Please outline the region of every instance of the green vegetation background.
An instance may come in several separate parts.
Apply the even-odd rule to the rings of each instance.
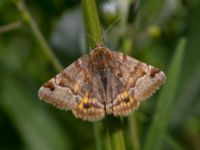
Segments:
[[[0,149],[5,149],[58,150],[79,149],[83,150],[104,149],[112,149],[109,145],[109,137],[106,130],[104,120],[97,123],[97,133],[93,131],[93,124],[75,118],[72,113],[59,110],[38,99],[37,92],[40,86],[56,74],[59,69],[57,59],[66,67],[88,50],[86,43],[86,37],[91,37],[84,30],[85,23],[81,6],[81,1],[75,0],[31,0],[27,1],[19,0],[0,0],[0,115]],[[171,1],[167,0],[109,0],[102,1],[98,0],[97,5],[106,45],[108,48],[121,51],[149,64],[159,67],[167,73],[167,80],[166,85],[151,98],[141,104],[140,109],[128,117],[123,119],[123,130],[126,148],[138,150],[143,149],[194,149],[196,150],[200,148],[200,58],[200,1],[178,0]],[[48,51],[49,47],[55,53],[56,57]]]

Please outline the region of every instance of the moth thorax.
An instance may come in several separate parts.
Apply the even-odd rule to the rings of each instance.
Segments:
[[[107,68],[111,60],[111,56],[110,52],[103,47],[99,47],[99,48],[94,49],[94,51],[93,51],[91,56],[92,58],[92,62],[94,66],[95,67],[99,69],[103,69]]]

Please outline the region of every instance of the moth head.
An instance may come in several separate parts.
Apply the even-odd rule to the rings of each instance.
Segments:
[[[92,62],[95,67],[99,69],[103,69],[107,68],[111,59],[111,54],[109,50],[102,46],[99,46],[97,47],[91,52]]]

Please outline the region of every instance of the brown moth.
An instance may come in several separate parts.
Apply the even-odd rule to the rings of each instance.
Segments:
[[[74,62],[60,73],[44,84],[39,90],[39,98],[44,100],[49,103],[61,109],[68,110],[72,110],[73,114],[78,118],[85,120],[91,121],[95,121],[103,119],[107,114],[111,114],[115,116],[126,116],[128,115],[139,107],[141,101],[146,99],[149,97],[165,82],[166,78],[164,72],[150,65],[148,65],[122,53],[109,50],[109,49],[101,45],[99,45],[93,49],[89,55],[85,55],[80,58]]]

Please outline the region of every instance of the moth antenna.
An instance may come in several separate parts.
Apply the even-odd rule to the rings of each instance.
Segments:
[[[127,15],[125,14],[121,15],[110,24],[108,28],[104,31],[105,35],[108,31],[109,32],[110,29],[123,17]],[[135,11],[139,8],[140,2],[140,0],[133,0],[133,2],[132,2],[134,5],[134,11]],[[127,17],[128,17],[129,16],[127,16]]]
[[[96,43],[96,42],[92,36],[90,35],[91,34],[85,33],[87,37],[90,37],[88,38],[92,40],[92,41]],[[101,44],[100,42],[99,44]]]
[[[102,34],[103,38],[103,42],[104,40],[104,36],[117,22],[124,16],[122,15],[120,16],[110,24],[108,28],[104,31],[103,32],[103,36]],[[90,38],[92,41],[96,43],[96,42],[92,36],[87,33],[86,32],[86,36]],[[103,43],[99,43],[95,46],[100,45],[105,45]]]
[[[122,15],[120,16],[112,22],[109,26],[104,32],[105,35],[118,21],[125,15]]]
[[[93,42],[97,43],[96,45],[96,47],[100,46],[104,46],[104,43],[98,43],[96,42],[92,36],[87,33],[85,33],[87,37],[89,37]],[[104,35],[103,37],[103,42],[104,40]]]
[[[111,23],[108,28],[104,31],[102,32],[105,33],[101,36],[103,36],[103,40],[104,40],[104,36],[117,22],[125,15],[122,15],[120,16]],[[86,32],[87,37],[88,37],[94,42],[96,42],[93,38],[92,36],[87,33]],[[103,43],[99,43],[100,45]]]

